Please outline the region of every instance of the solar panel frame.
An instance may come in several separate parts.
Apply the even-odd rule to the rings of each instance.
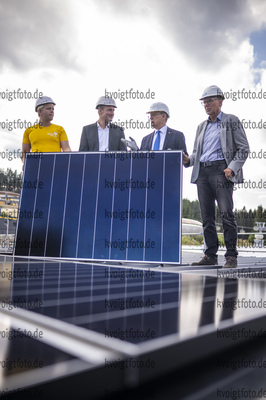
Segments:
[[[170,263],[181,264],[181,256],[182,162],[182,151],[160,151],[155,153],[146,152],[132,153],[46,153],[39,156],[27,157],[22,189],[14,255],[19,256],[44,257],[102,261],[131,262]]]

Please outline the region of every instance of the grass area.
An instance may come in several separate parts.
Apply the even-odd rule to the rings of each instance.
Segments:
[[[203,236],[201,235],[185,236],[186,235],[182,236],[182,245],[193,245],[202,246],[203,242]]]
[[[203,236],[201,235],[195,235],[189,236],[184,235],[183,237],[182,235],[182,245],[202,246],[203,242]],[[237,244],[238,247],[244,247],[248,248],[253,246],[254,242],[254,235],[250,235],[248,239],[238,239]],[[223,247],[225,246],[224,237],[223,235],[218,235],[219,246]]]

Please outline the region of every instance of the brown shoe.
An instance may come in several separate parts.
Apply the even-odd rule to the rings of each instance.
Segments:
[[[237,258],[232,256],[228,256],[224,258],[226,259],[226,261],[223,267],[224,268],[236,268],[237,266]]]
[[[190,265],[192,266],[196,266],[211,265],[217,265],[217,260],[206,255],[198,262],[194,262]]]

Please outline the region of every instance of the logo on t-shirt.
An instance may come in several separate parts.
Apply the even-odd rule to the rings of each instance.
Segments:
[[[56,132],[52,133],[46,133],[49,135],[53,137],[56,137],[58,133]]]

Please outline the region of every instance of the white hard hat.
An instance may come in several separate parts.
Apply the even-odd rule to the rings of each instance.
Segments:
[[[52,104],[56,105],[56,103],[52,100],[53,99],[47,96],[43,96],[41,97],[36,100],[35,107],[35,111],[37,111],[38,107],[42,105],[48,104]]]
[[[167,105],[161,102],[157,102],[153,103],[150,107],[149,111],[146,113],[156,112],[154,111],[165,112],[169,118],[170,116],[169,109]]]
[[[101,96],[98,100],[96,104],[96,109],[100,106],[112,106],[116,108],[117,108],[115,101],[113,98],[104,96]]]
[[[215,85],[212,85],[208,87],[203,91],[202,97],[198,100],[203,100],[203,99],[208,97],[219,96],[223,98],[221,99],[224,99],[224,95],[222,91],[219,87]]]

